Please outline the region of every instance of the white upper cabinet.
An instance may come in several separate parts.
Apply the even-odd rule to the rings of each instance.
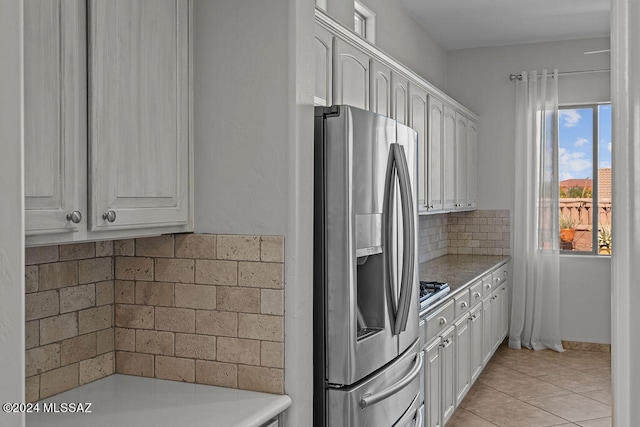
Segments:
[[[191,103],[189,0],[91,0],[87,2],[79,0],[44,1],[25,0],[25,210],[27,245],[132,237],[192,230],[192,224],[192,151],[190,113]]]
[[[467,135],[467,194],[467,207],[476,209],[477,205],[477,123],[469,118],[468,122]]]
[[[404,125],[408,125],[409,121],[408,107],[409,89],[409,82],[407,78],[397,73],[392,71],[391,76],[392,91],[391,96],[391,102],[392,106],[391,113],[391,117]]]
[[[172,225],[187,225],[189,218],[188,194],[189,166],[189,57],[188,0],[139,0],[135,1],[91,0],[90,5],[90,33],[89,90],[90,141],[92,194],[91,199],[91,229],[152,227]]]
[[[370,106],[369,110],[388,117],[391,117],[391,70],[387,67],[374,60],[371,60],[370,67],[371,76],[370,77],[370,86],[371,90],[370,99]]]
[[[332,66],[333,60],[333,35],[327,30],[316,24],[315,29],[314,47],[315,63],[315,79],[314,104],[318,106],[328,106],[332,105],[332,90],[333,86],[332,82],[333,74]]]
[[[444,106],[443,131],[443,165],[443,209],[450,210],[454,209],[456,202],[456,146],[456,113],[454,109],[447,105]]]
[[[85,11],[84,2],[74,1],[58,1],[24,0],[24,105],[25,229],[27,235],[76,232],[86,221],[86,112],[85,34],[84,29]]]
[[[369,109],[369,64],[370,60],[369,56],[342,40],[335,38],[334,42],[334,104],[343,104],[365,109]]]
[[[444,105],[442,101],[430,95],[429,100],[429,133],[427,145],[427,156],[428,160],[427,177],[427,199],[426,203],[428,211],[441,211],[443,208],[443,154],[444,134],[443,130],[444,124]]]
[[[418,136],[418,206],[420,210],[424,210],[427,190],[426,181],[426,174],[427,156],[426,143],[428,128],[428,96],[427,92],[416,84],[409,82],[409,126],[417,132]]]
[[[455,170],[456,176],[456,193],[456,199],[455,208],[459,209],[463,209],[467,208],[467,170],[468,166],[467,149],[467,137],[468,127],[467,118],[456,111],[456,132],[455,157],[456,166]]]
[[[320,10],[316,9],[314,49],[315,55],[315,80],[314,105],[345,104],[369,110],[392,118],[414,129],[418,135],[418,208],[420,214],[476,209],[477,203],[477,122],[474,114],[426,81],[414,72],[361,38]]]

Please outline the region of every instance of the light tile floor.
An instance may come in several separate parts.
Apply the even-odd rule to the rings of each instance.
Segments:
[[[496,352],[449,422],[446,427],[528,427],[559,426],[610,427],[612,403],[610,353],[570,350],[560,353],[550,351],[514,350],[502,345]]]

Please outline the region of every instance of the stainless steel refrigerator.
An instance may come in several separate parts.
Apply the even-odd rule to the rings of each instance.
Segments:
[[[315,108],[314,217],[314,426],[357,426],[390,427],[421,426],[423,417],[420,377],[423,362],[418,340],[418,281],[416,160],[417,136],[415,131],[387,117],[349,106],[334,106]]]

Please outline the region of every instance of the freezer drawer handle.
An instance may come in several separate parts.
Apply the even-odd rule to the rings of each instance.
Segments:
[[[396,393],[411,383],[421,371],[423,364],[423,354],[421,351],[416,357],[416,361],[411,371],[402,379],[387,388],[375,393],[368,393],[362,396],[360,402],[360,406],[362,409],[379,402]]]

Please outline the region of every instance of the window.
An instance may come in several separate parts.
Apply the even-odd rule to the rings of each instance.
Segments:
[[[359,1],[354,1],[354,32],[374,44],[375,44],[375,20],[376,14]]]
[[[357,11],[355,11],[354,16],[354,32],[359,35],[363,38],[366,38],[366,18],[362,14]]]
[[[611,121],[611,104],[588,105],[560,107],[559,111],[558,156],[558,163],[560,187],[559,191],[560,249],[565,252],[610,254],[612,249],[611,220],[611,156],[612,144]]]

